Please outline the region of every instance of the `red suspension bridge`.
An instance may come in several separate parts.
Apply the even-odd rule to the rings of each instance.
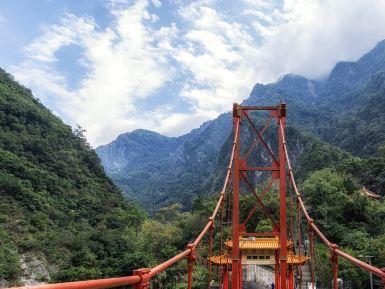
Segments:
[[[274,106],[242,106],[234,103],[233,114],[234,140],[232,146],[231,154],[224,183],[214,210],[207,223],[194,242],[188,244],[185,250],[168,260],[152,268],[143,268],[135,270],[132,276],[113,278],[22,287],[18,288],[43,289],[89,289],[110,288],[131,285],[137,289],[151,289],[151,281],[153,277],[166,270],[177,262],[187,259],[187,288],[191,289],[193,285],[193,273],[196,260],[196,248],[208,233],[209,247],[208,269],[209,289],[213,273],[212,266],[217,264],[221,270],[219,288],[228,289],[240,289],[245,288],[242,278],[243,272],[242,268],[244,260],[242,250],[246,250],[245,244],[249,244],[248,250],[264,248],[265,252],[270,249],[274,251],[274,283],[276,289],[287,289],[302,288],[302,265],[306,262],[314,263],[315,255],[315,237],[319,238],[329,250],[333,278],[331,285],[334,289],[338,289],[338,263],[341,258],[380,278],[384,287],[385,281],[385,271],[362,261],[342,251],[323,234],[309,214],[306,208],[296,184],[286,142],[285,132],[286,110],[285,104]],[[213,245],[215,224],[218,219],[223,223],[223,214],[226,203],[231,206],[232,239],[226,242],[227,249],[225,253],[222,245],[223,233],[221,230],[220,247],[220,256],[213,256]],[[259,207],[272,222],[272,230],[265,232],[248,232],[245,227]],[[263,198],[271,188],[274,182],[279,192],[279,222],[275,221],[264,204]],[[240,223],[240,204],[239,197],[242,190],[248,190],[254,195],[256,202],[244,221]],[[251,153],[259,143],[269,158],[269,165],[249,166]],[[251,128],[255,137],[248,149],[241,156],[241,126],[243,122],[247,123]],[[265,173],[271,175],[265,188],[258,195],[250,180],[250,176],[252,172]],[[277,147],[274,151],[265,140],[263,136],[273,120],[276,122]],[[269,115],[267,120],[262,130],[258,130],[256,124],[252,119],[251,113],[261,113]],[[309,245],[308,251],[302,244],[306,236],[302,236],[302,223],[307,224],[307,237]],[[315,288],[316,280],[315,263],[311,267],[311,287]],[[290,189],[290,205],[296,204],[296,216],[292,217],[293,209],[287,203],[289,185]],[[293,230],[293,219],[296,219],[297,230]],[[266,261],[268,256],[264,256],[262,263]]]

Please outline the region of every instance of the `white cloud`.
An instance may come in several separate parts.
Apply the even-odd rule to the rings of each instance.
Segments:
[[[145,24],[155,19],[147,11],[148,1],[137,1],[134,5],[128,6],[123,9],[117,9],[113,8],[112,12],[115,18],[114,24],[105,30],[99,31],[93,20],[66,14],[60,24],[47,27],[42,35],[26,48],[28,58],[22,65],[13,69],[15,76],[24,83],[33,85],[38,95],[47,101],[53,97],[60,114],[74,123],[78,123],[86,129],[89,140],[92,144],[100,144],[108,140],[112,140],[118,133],[135,128],[139,125],[142,113],[135,110],[135,102],[148,96],[155,90],[159,88],[171,77],[172,71],[167,68],[167,60],[162,52],[162,48],[157,47],[158,36],[162,38],[160,43],[167,48],[167,37],[172,36],[173,28],[154,31]],[[55,71],[53,64],[57,61],[55,55],[60,47],[76,44],[82,48],[84,57],[82,61],[87,67],[87,74],[81,82],[79,88],[71,91],[68,87],[65,78],[60,76],[59,72]],[[123,2],[113,2],[112,6],[124,4]]]
[[[312,0],[308,1],[286,0],[281,9],[274,12],[280,21],[269,29],[263,45],[259,49],[259,61],[265,63],[265,76],[261,77],[261,81],[272,81],[279,75],[286,73],[296,73],[315,78],[325,76],[337,61],[344,60],[353,60],[369,50],[380,40],[385,38],[385,31],[379,27],[385,27],[385,1],[374,1],[356,0],[352,1],[340,0]]]
[[[217,115],[224,111],[229,110],[233,101],[240,101],[248,95],[249,91],[255,80],[252,65],[247,58],[255,50],[252,39],[243,25],[238,23],[228,22],[214,9],[208,5],[202,5],[202,3],[196,2],[181,9],[180,14],[190,25],[188,31],[182,36],[183,44],[175,52],[175,57],[182,65],[186,69],[191,73],[191,77],[181,91],[181,95],[192,102],[196,107],[196,111],[202,111],[207,110],[213,115]]]
[[[29,59],[44,62],[56,62],[55,54],[60,47],[81,42],[84,37],[94,32],[95,24],[91,19],[77,18],[76,16],[66,13],[64,15],[60,25],[53,25],[45,28],[45,30],[42,35],[33,41],[26,49],[27,54]]]
[[[67,13],[60,23],[47,26],[41,35],[25,49],[26,57],[23,63],[13,67],[12,71],[18,79],[31,88],[46,104],[71,123],[78,123],[86,129],[89,141],[95,146],[115,139],[118,134],[138,128],[147,128],[169,135],[180,135],[231,108],[231,103],[245,98],[255,83],[275,81],[281,74],[296,73],[311,77],[321,77],[327,74],[337,60],[354,60],[372,47],[385,36],[385,1],[373,0],[299,0],[270,1],[266,0],[243,0],[242,10],[237,12],[218,9],[220,1],[204,0],[195,2],[174,0],[163,6],[160,0],[109,0],[108,4],[113,20],[107,28],[101,30],[92,18],[80,17]],[[65,76],[54,67],[59,60],[57,52],[67,45],[75,45],[81,48],[82,55],[78,62],[84,66],[86,73],[76,88],[70,89]],[[164,87],[179,88],[176,83],[183,82],[181,90],[175,90],[168,103],[156,105],[152,110],[140,105]],[[159,24],[162,14],[159,9],[168,9],[173,4],[177,22],[167,26]],[[172,105],[176,98],[189,106],[188,112],[182,112]]]

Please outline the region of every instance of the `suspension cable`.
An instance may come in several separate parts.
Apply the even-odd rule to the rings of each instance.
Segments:
[[[311,263],[311,275],[312,289],[315,289],[315,285],[316,279],[315,273],[316,269],[315,266],[314,247],[314,233],[312,230],[311,226],[309,226],[308,229],[309,246],[310,246],[309,252]]]
[[[293,195],[291,182],[289,182],[290,201],[289,208],[289,215],[290,221],[289,219],[290,237],[291,239],[294,243],[293,224]]]
[[[212,271],[212,264],[211,260],[213,249],[213,240],[214,230],[214,226],[213,224],[210,228],[209,235],[209,244],[208,248],[209,252],[209,256],[208,261],[209,259],[208,266],[208,288],[210,288],[211,279]]]
[[[225,200],[222,204],[221,208],[220,221],[220,256],[223,256],[223,227],[224,223],[223,220],[224,216],[224,212]],[[220,268],[219,272],[220,284],[222,284],[223,280],[222,281],[222,276],[224,272],[223,271],[223,267],[220,263],[219,270]]]
[[[283,139],[283,143],[285,155],[286,160],[290,176],[290,180],[296,193],[296,197],[300,205],[302,211],[309,225],[312,229],[325,244],[326,246],[336,254],[353,263],[357,266],[374,274],[378,276],[385,281],[385,271],[382,270],[374,266],[357,259],[350,255],[338,249],[338,247],[331,243],[319,229],[314,223],[313,219],[309,215],[303,202],[300,194],[296,184],[293,172],[288,153],[287,146],[285,138],[284,130],[281,124],[279,124]]]
[[[302,231],[301,224],[301,212],[298,200],[297,202],[297,233],[298,251],[300,261],[301,259],[302,238],[302,234],[301,229]],[[302,267],[300,264],[298,267],[299,272],[299,276],[300,284],[299,288],[302,289],[303,276],[302,273]]]

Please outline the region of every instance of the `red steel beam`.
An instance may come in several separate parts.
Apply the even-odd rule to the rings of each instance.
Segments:
[[[256,193],[254,189],[243,173],[241,173],[241,175],[244,181],[249,189],[253,194],[259,204],[263,210],[266,216],[269,217],[272,222],[275,229],[276,230],[278,231],[279,229],[276,223],[269,212],[265,206],[262,201]]]
[[[190,255],[193,251],[192,249],[187,249],[182,252],[168,260],[162,263],[151,269],[150,274],[149,272],[150,277],[152,277],[164,271],[168,268],[172,266],[172,265]]]
[[[74,282],[70,282],[50,284],[33,286],[16,287],[8,288],[11,289],[68,289],[91,289],[110,288],[129,285],[133,285],[139,283],[142,279],[138,276],[129,276],[127,277],[111,278],[95,280],[91,280]]]
[[[276,158],[271,150],[267,144],[264,140],[263,138],[248,115],[246,111],[242,111],[243,113],[246,117],[253,129],[260,139],[262,143],[265,147],[268,152],[276,164],[278,164],[278,162]]]
[[[286,109],[283,103],[280,110],[278,114],[278,125],[279,123],[278,132],[279,156],[279,165],[280,173],[279,171],[280,191],[280,223],[279,227],[280,237],[280,247],[279,251],[280,259],[280,289],[287,289],[287,231],[286,192],[286,168],[284,144],[284,133],[285,121]]]
[[[280,109],[280,105],[276,106],[241,106],[241,108],[239,108],[243,111],[244,110],[267,110],[274,111]]]
[[[246,225],[246,224],[250,219],[254,213],[255,213],[257,209],[259,204],[257,203],[255,203],[253,207],[250,211],[248,215],[242,224],[242,225]],[[266,194],[271,187],[273,183],[274,179],[272,178],[271,178],[268,184],[264,189],[260,196],[259,196],[261,200]]]
[[[371,272],[384,280],[385,276],[385,272],[382,270],[378,268],[359,260],[344,252],[338,249],[335,249],[334,252],[338,255],[349,261],[353,263],[357,266],[367,271]]]
[[[243,167],[242,166],[241,171],[279,171],[279,167]]]
[[[258,144],[260,140],[257,136],[249,148],[243,157],[243,159],[247,159],[250,154],[252,151]],[[261,131],[260,133],[262,137],[264,133],[269,126],[271,121],[273,117],[271,116],[270,116],[267,121],[265,125]]]
[[[240,275],[239,268],[241,260],[240,261],[239,238],[239,200],[240,178],[240,143],[239,138],[234,140],[235,151],[234,152],[234,156],[233,181],[233,197],[232,220],[233,230],[232,239],[233,243],[232,252],[232,289],[241,289],[242,285],[240,282]],[[238,130],[240,122],[241,115],[240,104],[233,104],[233,120],[234,132]]]

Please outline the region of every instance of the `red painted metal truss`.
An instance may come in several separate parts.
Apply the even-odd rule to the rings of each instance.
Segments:
[[[285,133],[286,105],[282,104],[275,106],[244,106],[233,104],[233,115],[234,140],[224,183],[214,210],[207,223],[194,242],[187,245],[185,250],[172,258],[152,268],[143,268],[135,270],[133,276],[42,285],[21,287],[13,287],[13,289],[93,289],[110,288],[131,285],[136,289],[147,289],[151,287],[151,278],[166,270],[174,264],[182,260],[187,260],[187,277],[188,289],[192,289],[194,264],[196,259],[196,248],[205,236],[209,232],[209,261],[212,256],[214,226],[219,212],[221,216],[220,221],[223,222],[223,210],[226,202],[232,205],[232,246],[230,259],[232,272],[231,289],[242,289],[242,262],[239,245],[240,237],[262,237],[269,236],[279,238],[279,248],[275,253],[275,284],[277,289],[294,289],[293,265],[288,264],[288,236],[293,240],[292,208],[289,206],[290,224],[288,233],[287,222],[287,191],[286,176],[290,177],[288,185],[294,190],[297,209],[297,241],[300,245],[296,248],[300,260],[302,253],[301,244],[303,239],[301,225],[302,214],[308,225],[308,236],[310,243],[310,254],[314,259],[314,239],[316,234],[330,250],[330,258],[333,270],[333,289],[338,289],[338,259],[342,258],[365,270],[378,276],[385,284],[385,271],[364,262],[340,250],[338,246],[329,241],[317,226],[307,211],[296,184],[287,148]],[[271,220],[273,230],[269,232],[247,232],[246,226],[256,212],[258,208]],[[263,199],[272,188],[274,183],[279,183],[278,189],[280,198],[279,211],[279,221],[275,220],[264,204]],[[247,189],[255,198],[256,202],[242,223],[240,221],[239,197],[240,191]],[[259,143],[262,149],[269,157],[271,164],[267,166],[248,166],[247,164],[252,152],[256,150]],[[249,172],[271,173],[266,186],[258,194],[248,177]],[[250,145],[241,157],[241,125],[244,121],[255,136]],[[263,137],[267,129],[271,127],[272,120],[276,121],[277,148],[273,151]],[[264,111],[269,113],[269,117],[261,130],[256,127],[250,113]],[[220,281],[222,288],[227,289],[229,285],[227,264]],[[210,260],[208,264],[209,284],[212,276],[212,265]],[[299,288],[302,288],[302,277],[301,266],[299,266]],[[223,250],[222,243],[223,234],[221,223],[220,246],[221,255]],[[230,177],[232,181],[232,201],[229,194]],[[312,269],[312,284],[315,285],[315,273]],[[274,153],[278,151],[278,157]]]

